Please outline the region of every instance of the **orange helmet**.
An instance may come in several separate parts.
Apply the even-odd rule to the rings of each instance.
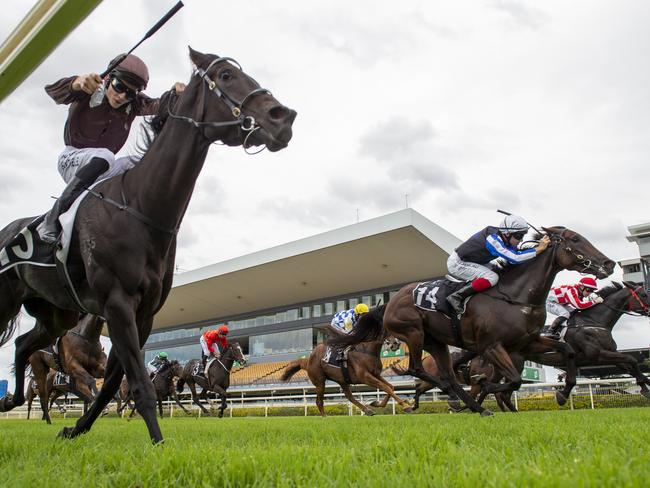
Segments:
[[[218,329],[218,333],[221,335],[227,335],[229,332],[229,328],[225,325],[221,325]]]

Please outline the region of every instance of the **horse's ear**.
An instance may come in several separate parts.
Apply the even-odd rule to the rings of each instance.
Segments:
[[[191,46],[188,46],[189,50],[189,55],[192,62],[195,66],[199,68],[204,69],[209,65],[210,61],[210,56],[202,53],[191,48]]]
[[[616,289],[620,290],[624,287],[623,286],[621,283],[613,281],[612,284]]]

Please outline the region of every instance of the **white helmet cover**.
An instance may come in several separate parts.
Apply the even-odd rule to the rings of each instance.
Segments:
[[[504,233],[510,234],[520,232],[524,232],[528,231],[529,227],[528,223],[521,216],[513,215],[507,215],[502,221],[499,227],[499,230]]]

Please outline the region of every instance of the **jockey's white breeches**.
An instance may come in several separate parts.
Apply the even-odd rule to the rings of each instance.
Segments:
[[[572,306],[560,304],[557,300],[557,296],[552,291],[547,299],[546,304],[546,311],[554,315],[569,318],[571,313],[573,310]]]
[[[448,270],[450,274],[462,280],[471,281],[478,278],[483,278],[488,280],[493,287],[499,280],[499,275],[487,267],[483,265],[475,263],[462,261],[456,253],[457,252],[452,252],[447,261]]]
[[[109,169],[96,180],[104,179],[121,174],[134,167],[137,158],[130,156],[116,158],[114,154],[110,150],[103,148],[84,148],[78,149],[71,146],[66,146],[62,153],[59,155],[57,168],[60,174],[66,183],[70,181],[79,169],[89,163],[95,156],[106,160],[109,165]]]
[[[200,344],[204,355],[206,356],[210,356],[211,353],[209,349],[206,341],[204,337],[202,335],[200,339]]]

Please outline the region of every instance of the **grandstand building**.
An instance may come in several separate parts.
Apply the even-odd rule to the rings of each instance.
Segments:
[[[400,211],[177,275],[167,301],[155,318],[152,332],[144,348],[146,362],[162,350],[181,362],[200,357],[199,338],[203,331],[226,323],[230,330],[229,339],[240,343],[248,359],[263,376],[273,376],[285,366],[287,361],[306,356],[323,337],[323,330],[335,313],[365,302],[370,307],[387,302],[394,293],[406,283],[425,280],[446,274],[446,259],[461,241],[411,208]],[[236,370],[233,384],[238,384]]]

